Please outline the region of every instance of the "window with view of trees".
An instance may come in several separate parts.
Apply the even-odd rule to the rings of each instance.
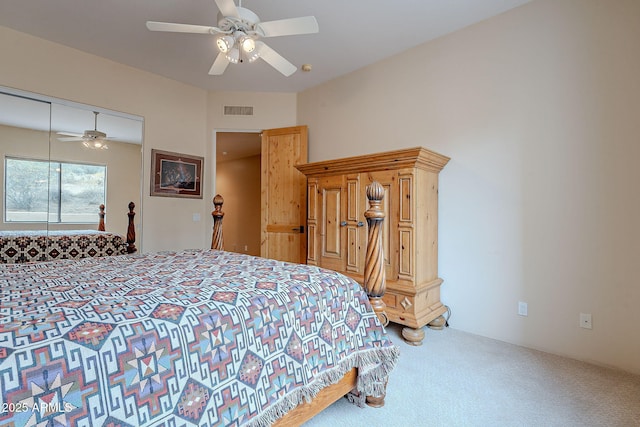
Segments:
[[[5,222],[41,222],[64,223],[97,223],[99,218],[97,214],[99,205],[105,203],[106,185],[106,166],[12,158],[6,157],[5,162]]]

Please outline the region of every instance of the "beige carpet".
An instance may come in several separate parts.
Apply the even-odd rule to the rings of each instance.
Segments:
[[[305,427],[412,426],[562,426],[601,426],[640,427],[640,376],[632,375],[466,333],[449,328],[439,331],[425,328],[426,336],[423,346],[417,347],[410,346],[402,342],[399,325],[390,325],[388,332],[401,351],[400,360],[390,379],[385,406],[379,409],[369,408],[360,409],[342,399],[305,424]]]

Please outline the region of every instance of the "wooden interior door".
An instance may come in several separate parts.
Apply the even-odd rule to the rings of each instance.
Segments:
[[[305,175],[296,169],[295,165],[307,163],[308,157],[308,131],[306,125],[286,128],[272,129],[262,131],[261,150],[262,154],[261,163],[262,176],[261,183],[261,256],[268,258],[298,263],[306,263],[307,245],[305,226],[307,217],[307,200],[306,196],[307,186]]]

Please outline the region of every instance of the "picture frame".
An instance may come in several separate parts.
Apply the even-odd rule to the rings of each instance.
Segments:
[[[151,152],[151,196],[175,197],[184,198],[203,198],[202,185],[203,165],[204,161],[203,157],[152,149]]]

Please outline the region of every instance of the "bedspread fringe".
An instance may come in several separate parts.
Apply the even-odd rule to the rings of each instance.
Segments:
[[[365,407],[366,396],[380,396],[385,394],[387,379],[397,362],[400,353],[399,348],[395,346],[369,349],[355,353],[340,361],[338,365],[320,374],[310,383],[292,391],[255,418],[246,423],[248,427],[268,427],[280,418],[303,402],[309,402],[324,388],[341,380],[345,374],[354,368],[358,368],[358,374],[356,388],[346,396],[350,402],[360,407]]]

